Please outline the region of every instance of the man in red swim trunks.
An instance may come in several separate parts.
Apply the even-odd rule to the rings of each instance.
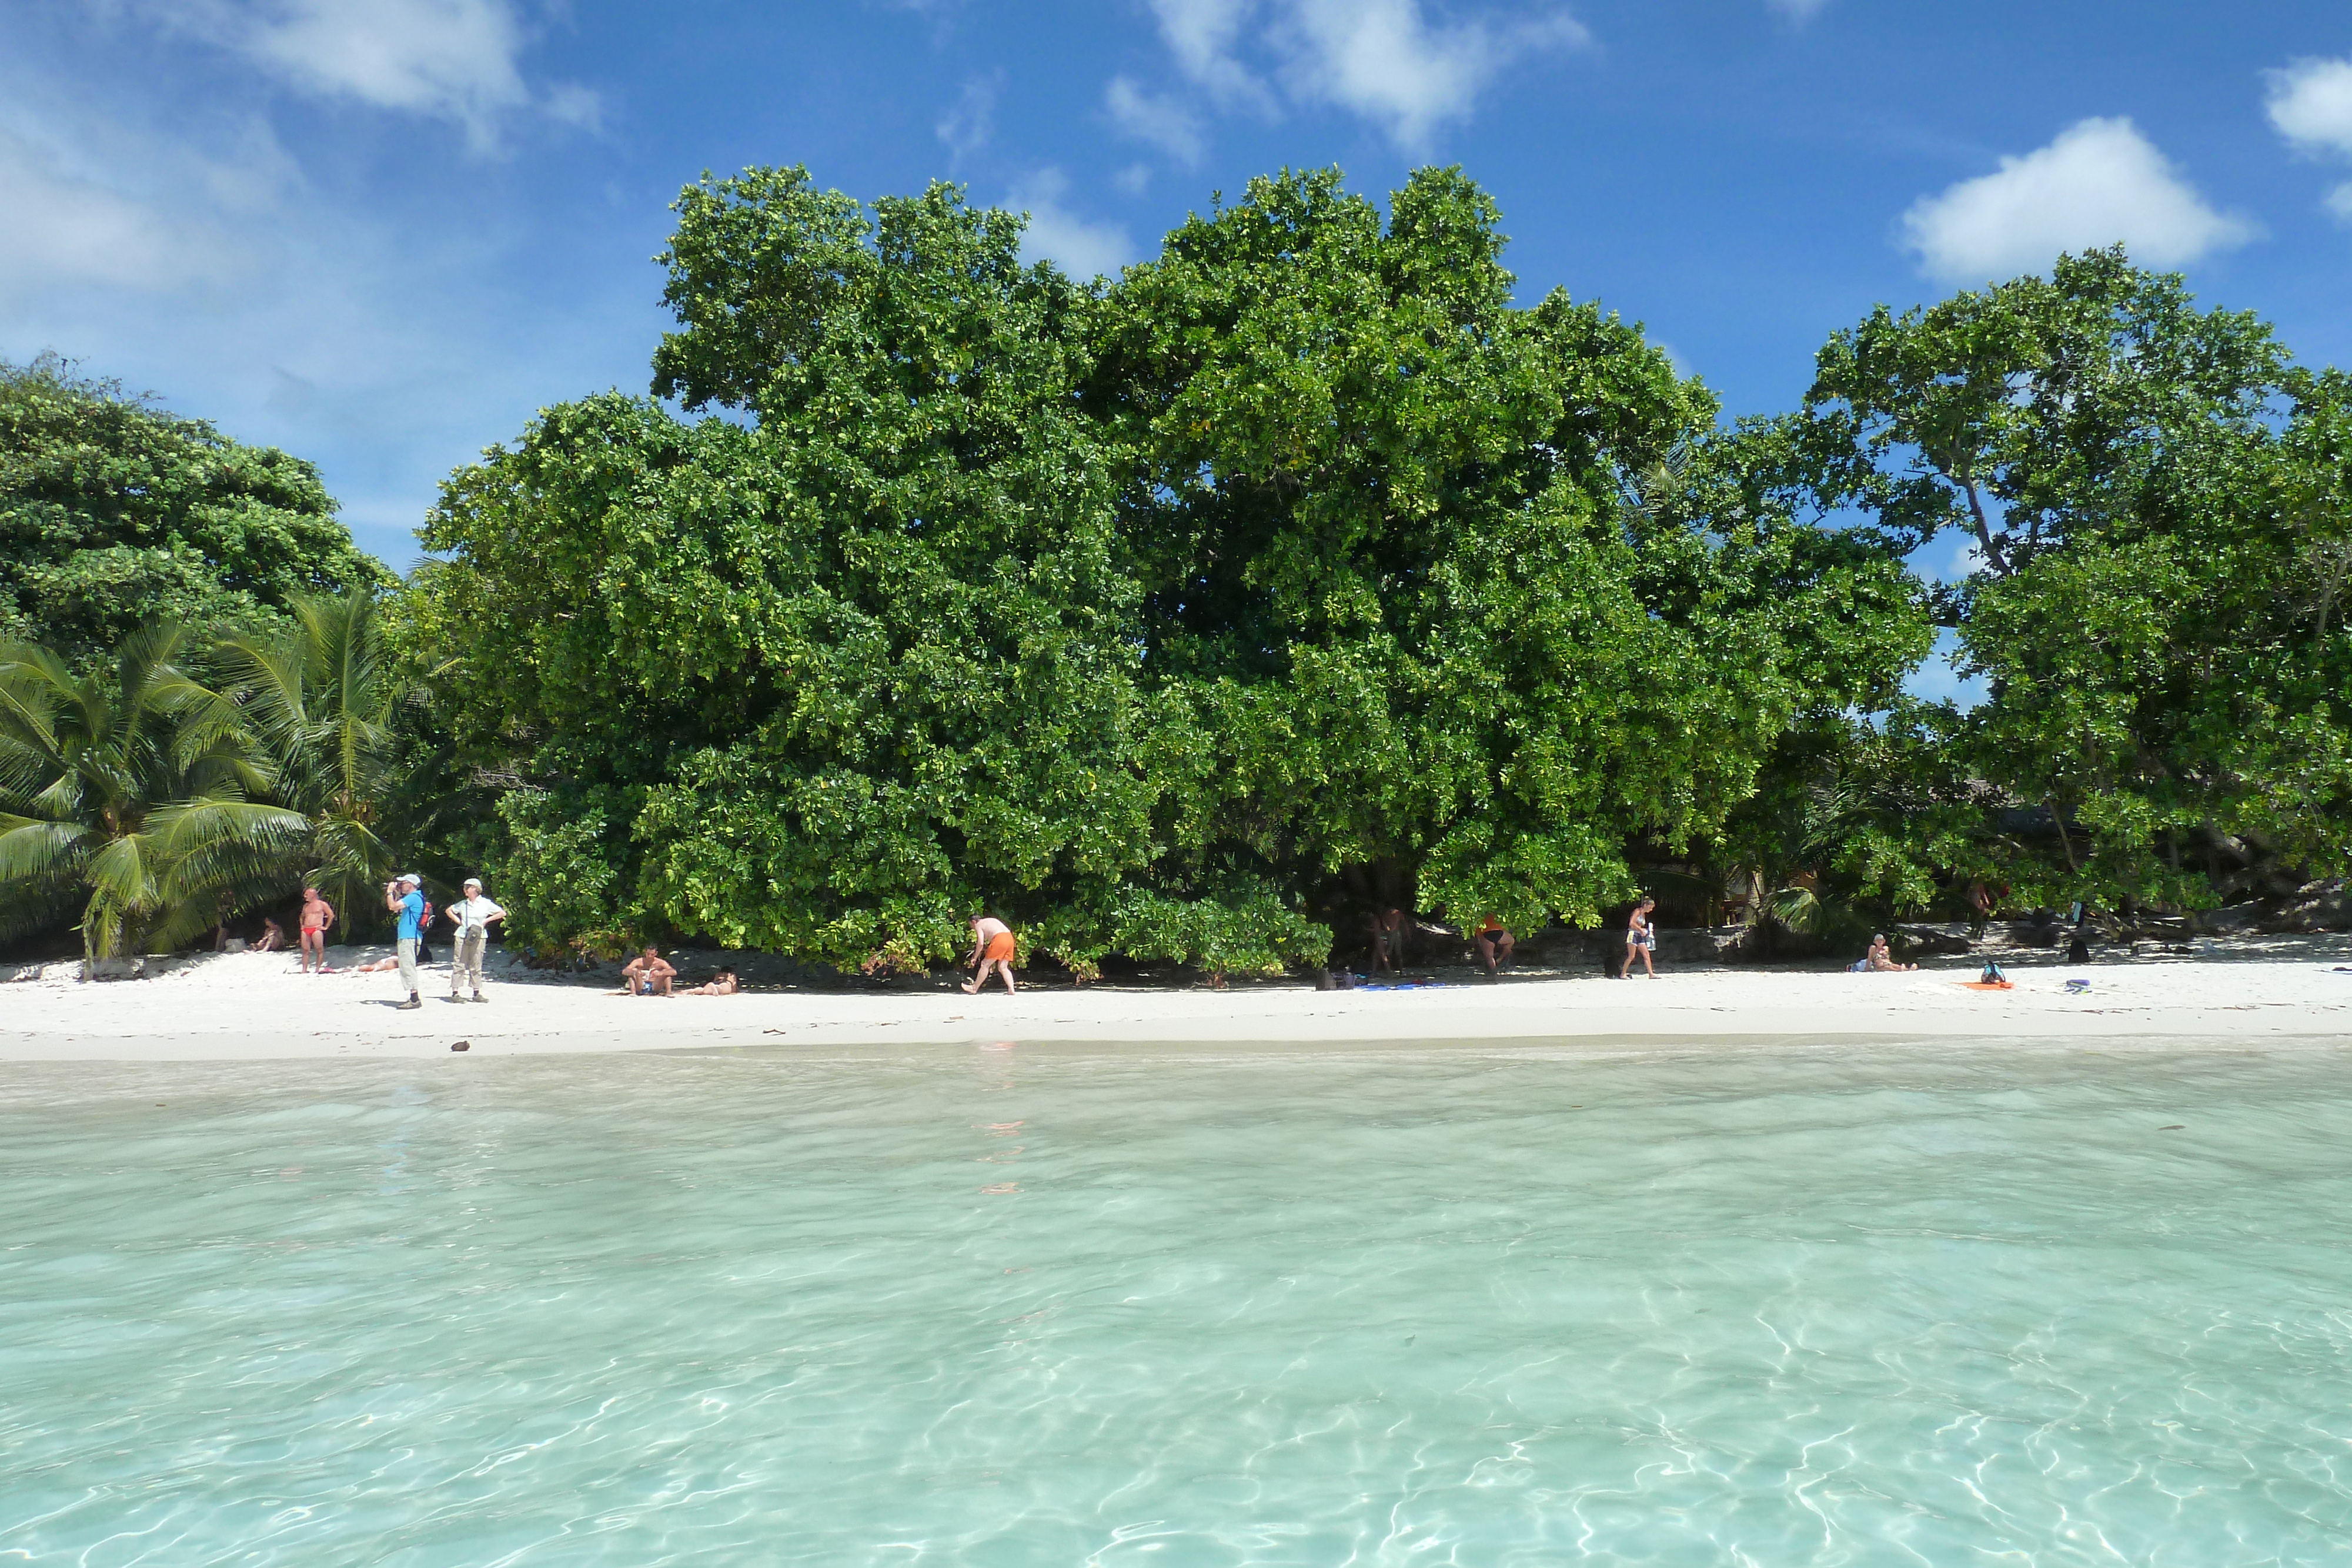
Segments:
[[[312,887],[305,886],[299,920],[302,971],[310,974],[315,957],[317,974],[330,972],[325,961],[325,938],[335,919],[335,909]]]
[[[961,988],[967,994],[976,994],[984,985],[992,967],[1000,972],[1008,994],[1018,994],[1013,974],[1015,939],[1006,924],[985,915],[972,916],[971,926],[975,938],[973,951],[968,962],[978,966],[973,979]]]

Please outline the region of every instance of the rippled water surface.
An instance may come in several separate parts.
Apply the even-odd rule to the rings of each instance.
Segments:
[[[0,1563],[195,1564],[1117,1563],[2228,1564],[2352,1561],[2352,1053],[1755,1052],[1596,1058],[1557,1051],[1179,1051],[1019,1048],[817,1059],[781,1054],[0,1069]]]

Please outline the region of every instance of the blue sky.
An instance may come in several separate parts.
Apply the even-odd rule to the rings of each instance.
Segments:
[[[439,478],[549,403],[612,386],[642,392],[656,336],[667,202],[703,170],[804,162],[822,183],[866,197],[945,177],[1034,214],[1032,246],[1084,272],[1145,257],[1185,212],[1276,166],[1335,164],[1376,195],[1421,162],[1460,162],[1498,199],[1525,299],[1560,285],[1635,318],[1740,414],[1791,405],[1824,336],[1882,301],[1902,306],[2045,265],[2057,249],[2126,239],[2142,258],[2184,268],[2205,299],[2263,312],[2307,361],[2352,363],[2352,9],[2338,0],[2202,5],[2074,0],[1583,0],[1571,5],[1357,0],[1113,0],[1101,4],[600,5],[592,0],[0,0],[0,357],[56,350],[248,440],[277,444],[318,462],[362,544],[403,566]]]

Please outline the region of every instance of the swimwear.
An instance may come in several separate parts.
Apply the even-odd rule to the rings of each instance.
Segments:
[[[1009,964],[1013,961],[1015,954],[1015,940],[1010,930],[999,932],[990,937],[982,956],[984,960],[999,960]]]

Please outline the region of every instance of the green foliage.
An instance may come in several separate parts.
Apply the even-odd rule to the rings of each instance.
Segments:
[[[2252,317],[2198,310],[2180,285],[2105,253],[1834,337],[1800,413],[1724,427],[1712,397],[1618,317],[1560,294],[1517,306],[1493,203],[1456,170],[1420,170],[1381,211],[1326,172],[1279,174],[1175,230],[1157,258],[1089,287],[1019,260],[1020,221],[942,187],[865,206],[791,170],[752,170],[682,193],[653,390],[701,419],[615,392],[555,407],[447,484],[425,537],[447,559],[419,573],[394,612],[413,671],[431,674],[429,807],[498,879],[533,945],[598,951],[672,932],[875,968],[950,958],[982,907],[1083,976],[1114,955],[1240,970],[1323,960],[1349,886],[1377,885],[1454,915],[1591,924],[1664,862],[1789,930],[2012,899],[2195,904],[2224,891],[2223,853],[2340,866],[2352,818],[2348,385],[2297,370]],[[1968,713],[1901,695],[1941,622],[1992,696]],[[1974,541],[1982,570],[1930,591],[1904,559],[1957,528]]]
[[[254,800],[270,783],[232,704],[192,678],[181,664],[190,635],[181,625],[158,622],[127,637],[110,670],[78,678],[57,651],[23,643],[0,644],[0,938],[54,925],[79,907],[86,956],[171,950],[277,886],[310,828],[301,813]]]
[[[949,186],[864,207],[791,169],[700,183],[680,197],[667,298],[680,323],[656,354],[656,393],[740,413],[692,423],[617,394],[558,407],[449,484],[426,536],[450,560],[419,577],[401,614],[415,645],[456,655],[436,697],[463,765],[529,785],[501,809],[500,872],[531,939],[551,947],[664,928],[854,964],[949,957],[973,909],[993,907],[1081,973],[1113,953],[1239,969],[1322,959],[1329,936],[1308,906],[1331,876],[1370,863],[1422,878],[1422,903],[1589,920],[1631,886],[1627,835],[1681,844],[1718,826],[1792,715],[1856,685],[1890,685],[1925,639],[1915,592],[1884,551],[1839,546],[1780,516],[1717,521],[1698,504],[1738,480],[1712,448],[1714,402],[1622,321],[1561,296],[1516,308],[1491,203],[1456,171],[1423,171],[1381,213],[1324,172],[1254,183],[1244,202],[1177,230],[1160,258],[1095,289],[1018,260],[1019,219],[968,207]]]
[[[1141,466],[1123,502],[1123,532],[1142,579],[1146,673],[1187,694],[1218,747],[1181,840],[1248,852],[1293,885],[1360,862],[1417,872],[1420,904],[1538,923],[1555,914],[1586,925],[1634,888],[1627,841],[1684,845],[1717,829],[1780,730],[1821,690],[1802,678],[1825,658],[1850,667],[1858,654],[1822,643],[1849,613],[1921,627],[1913,595],[1893,561],[1821,548],[1810,530],[1698,515],[1695,503],[1727,482],[1710,449],[1716,405],[1625,322],[1556,292],[1528,310],[1512,307],[1493,204],[1456,170],[1423,170],[1392,197],[1388,221],[1328,172],[1254,181],[1242,203],[1186,225],[1109,294],[1088,398]],[[1916,659],[1925,628],[1892,645]]]
[[[454,559],[420,582],[415,635],[460,652],[443,698],[466,757],[518,765],[548,797],[527,814],[541,845],[503,870],[520,900],[568,858],[610,895],[595,930],[656,925],[852,964],[887,947],[944,958],[981,904],[1037,914],[1148,864],[1154,784],[1140,763],[1130,586],[1115,567],[1110,463],[1071,397],[1074,315],[1087,298],[1051,268],[1020,264],[1017,223],[940,186],[811,237],[790,197],[805,176],[755,172],[682,201],[678,257],[726,253],[705,227],[755,230],[733,287],[761,319],[805,319],[788,351],[744,362],[739,339],[674,336],[663,361],[701,367],[681,390],[755,408],[757,423],[680,423],[655,405],[614,395],[549,411],[517,444],[452,480],[427,538]],[[751,262],[823,242],[851,248],[814,283],[788,269],[781,282]],[[610,827],[587,842],[547,836],[593,795]],[[530,927],[543,943],[585,929],[565,919]]]
[[[194,624],[226,622],[258,630],[299,593],[388,584],[389,574],[352,545],[312,466],[275,450],[246,446],[222,436],[210,424],[169,414],[110,384],[79,380],[53,358],[22,366],[0,363],[0,634],[51,647],[75,667],[104,663],[138,626],[161,618]]]
[[[2062,259],[2049,278],[2026,277],[1898,318],[1883,309],[1825,348],[1797,445],[1809,456],[1822,504],[1862,508],[1895,548],[1914,548],[1957,526],[1975,538],[1979,570],[1943,598],[1944,617],[1959,630],[1964,671],[1989,678],[1990,699],[1951,722],[1947,766],[1978,781],[1979,830],[2019,904],[2196,906],[2215,900],[2217,855],[2284,857],[2308,873],[2342,872],[2352,854],[2352,650],[2335,611],[2351,554],[2345,378],[2294,370],[2267,326],[2247,314],[2198,310],[2179,277],[2138,271],[2113,251]],[[1913,858],[1969,875],[1963,857],[1913,832]],[[2019,809],[2040,809],[2049,828],[2028,840],[2013,830]]]
[[[381,632],[374,595],[356,591],[341,596],[298,594],[289,599],[288,623],[259,632],[232,632],[220,638],[212,653],[246,732],[253,737],[272,803],[301,812],[308,825],[304,882],[319,888],[345,921],[369,915],[394,868],[392,849],[380,833],[387,808],[401,787],[394,768],[396,711],[402,691]]]

